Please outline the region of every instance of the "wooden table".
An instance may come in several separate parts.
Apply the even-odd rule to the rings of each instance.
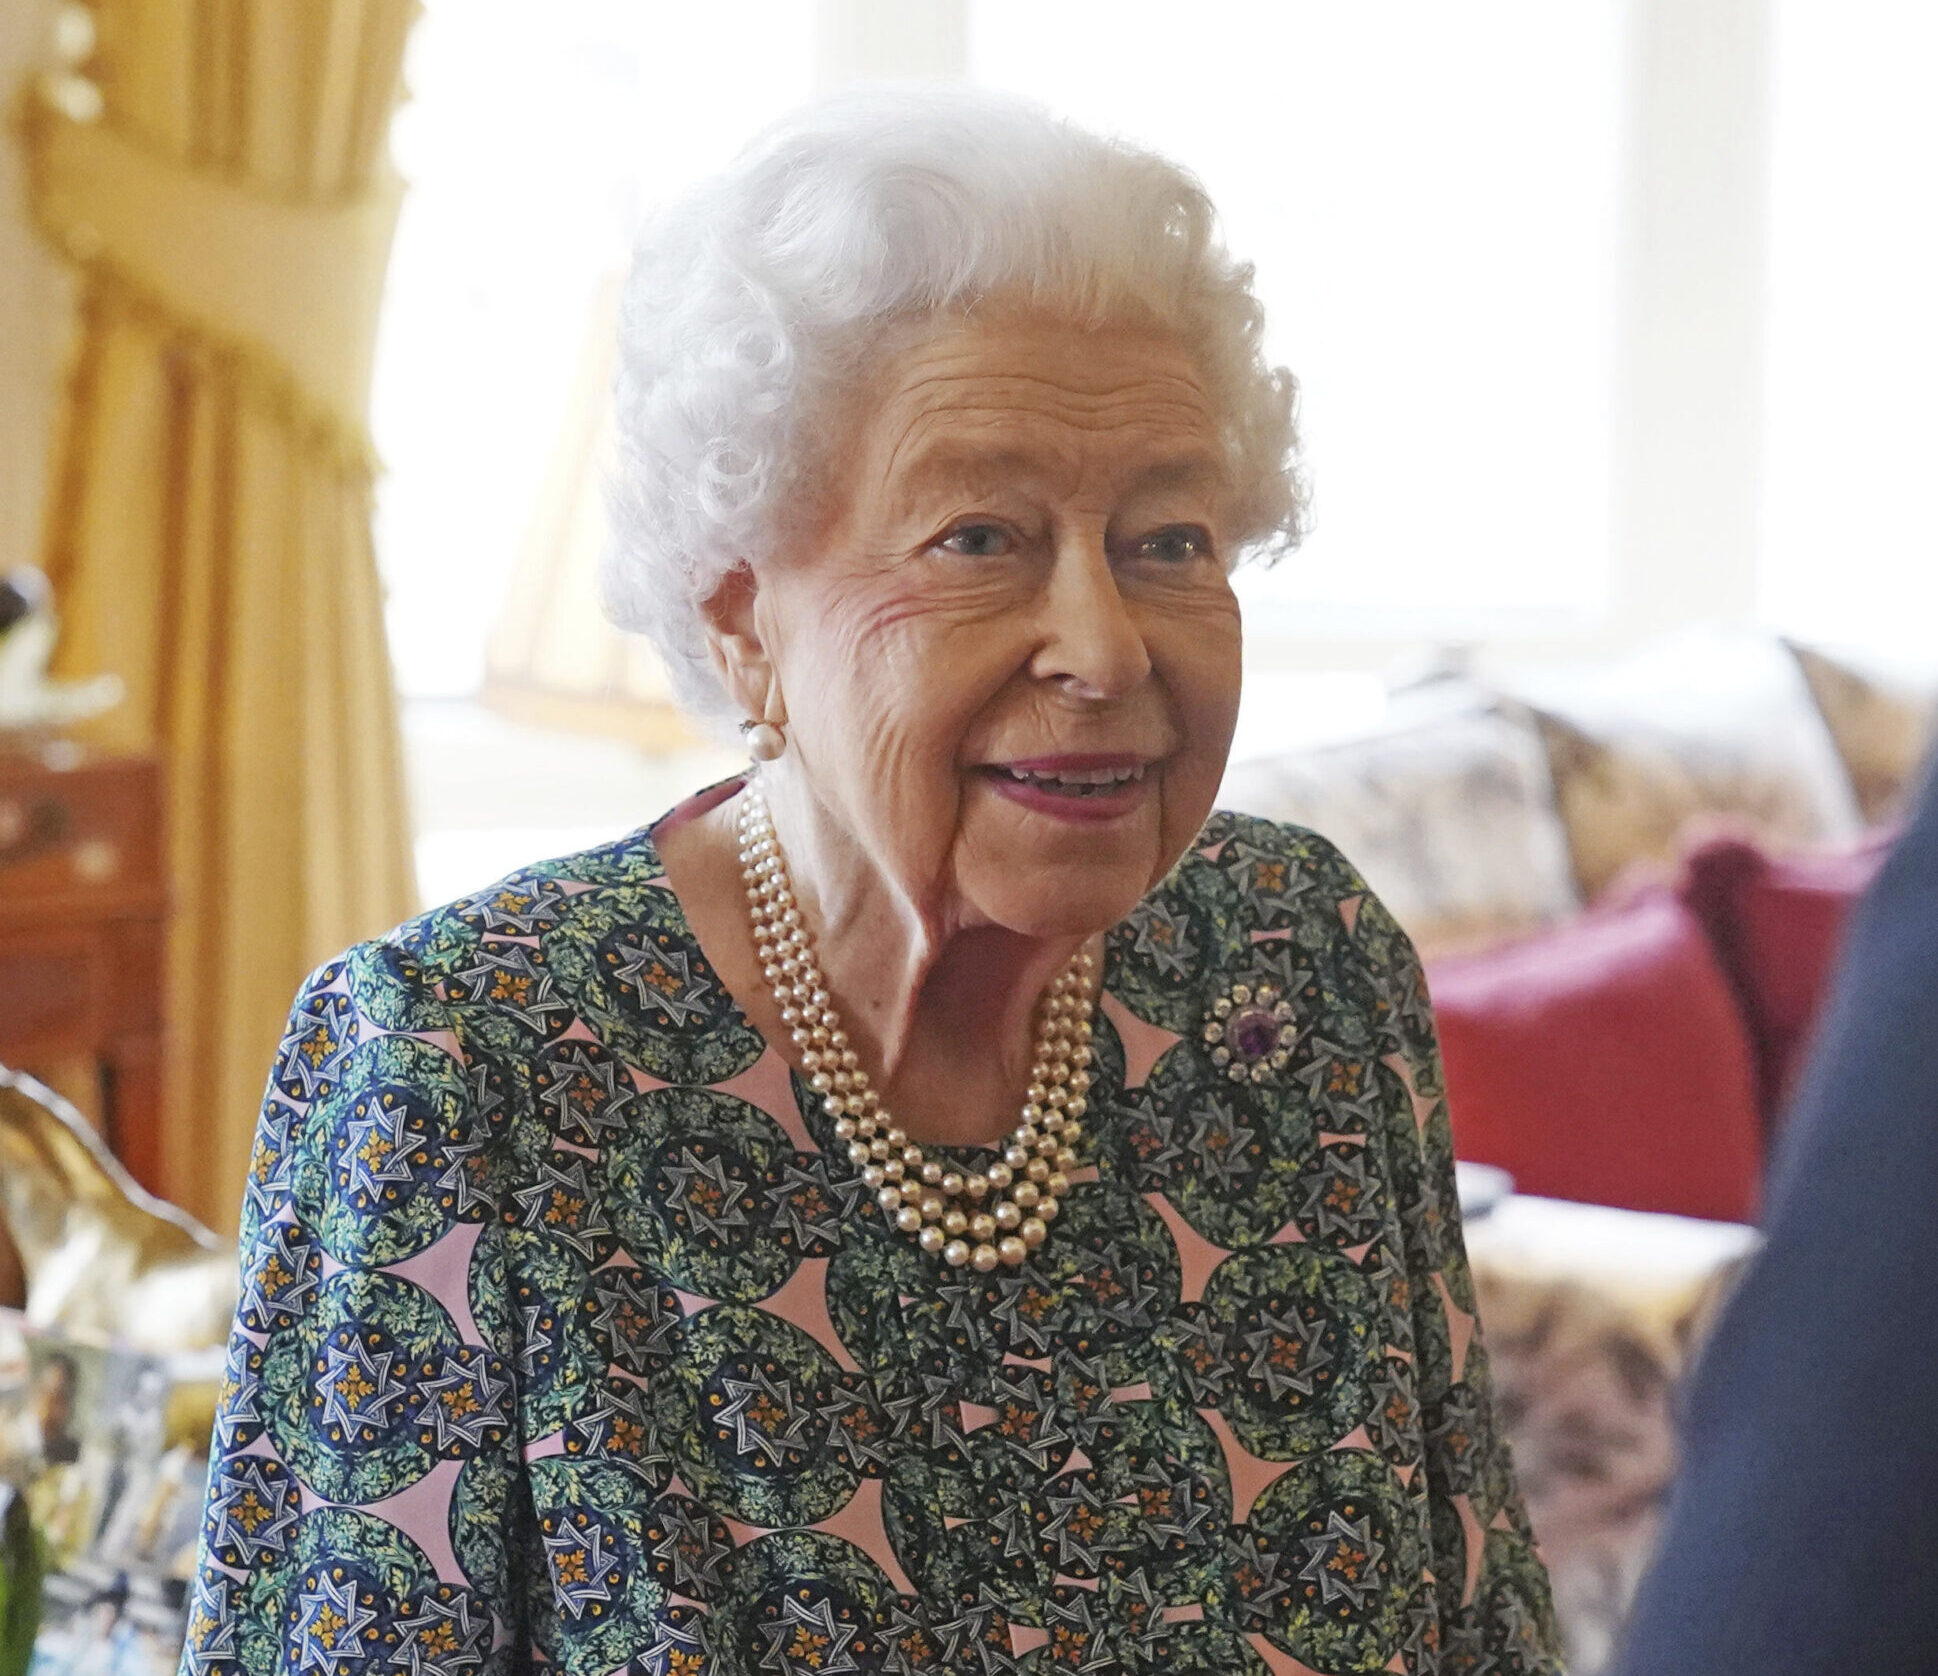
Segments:
[[[163,966],[166,910],[162,791],[158,765],[150,758],[95,756],[63,741],[30,749],[0,736],[0,1060],[55,1084],[86,1111],[136,1178],[152,1188],[158,1179],[163,1060]]]

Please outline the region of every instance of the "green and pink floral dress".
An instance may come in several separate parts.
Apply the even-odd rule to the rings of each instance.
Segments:
[[[269,1086],[246,1195],[241,1300],[220,1414],[184,1676],[481,1676],[548,1663],[576,1676],[832,1676],[868,1672],[1556,1672],[1550,1598],[1494,1415],[1460,1232],[1439,1064],[1421,971],[1403,935],[1331,846],[1300,830],[1220,813],[1165,883],[1109,936],[1085,1163],[1047,1243],[1017,1270],[947,1271],[875,1212],[808,1090],[720,984],[666,883],[650,832],[521,872],[324,965],[302,989]]]

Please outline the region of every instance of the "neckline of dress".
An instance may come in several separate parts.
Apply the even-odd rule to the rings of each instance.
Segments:
[[[836,1157],[834,1142],[818,1133],[827,1123],[800,1067],[751,1017],[700,941],[684,903],[673,886],[658,845],[657,832],[675,814],[689,820],[709,812],[745,786],[750,774],[742,772],[700,789],[633,834],[653,875],[651,883],[678,914],[678,932],[688,953],[697,957],[712,975],[730,1011],[729,1023],[736,1024],[760,1041],[763,1056],[771,1052],[786,1068],[790,1090],[808,1137],[819,1156]],[[1001,1151],[1005,1136],[988,1143],[956,1146],[926,1141],[920,1143],[931,1157],[978,1168]],[[1097,1008],[1099,1018],[1118,963],[1111,941],[1115,925],[1104,933]],[[1169,874],[1141,902],[1165,888],[1173,875]]]

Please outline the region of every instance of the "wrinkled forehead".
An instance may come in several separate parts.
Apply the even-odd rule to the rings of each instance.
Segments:
[[[1218,417],[1195,363],[1176,340],[1158,332],[1129,328],[1085,329],[1042,321],[1003,321],[949,324],[905,346],[878,370],[854,432],[856,484],[897,504],[953,493],[978,494],[1021,484],[1066,491],[1078,488],[1196,488],[1212,494],[1228,487]]]

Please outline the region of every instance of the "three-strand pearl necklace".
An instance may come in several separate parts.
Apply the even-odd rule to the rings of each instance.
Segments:
[[[739,851],[757,957],[807,1077],[863,1182],[893,1225],[949,1265],[987,1273],[999,1265],[1016,1266],[1043,1243],[1069,1185],[1089,1086],[1096,961],[1081,950],[1051,984],[1039,1003],[1035,1053],[1019,1122],[1006,1139],[999,1160],[982,1171],[959,1170],[926,1156],[879,1100],[840,1020],[817,961],[764,795],[751,783],[741,795]]]

